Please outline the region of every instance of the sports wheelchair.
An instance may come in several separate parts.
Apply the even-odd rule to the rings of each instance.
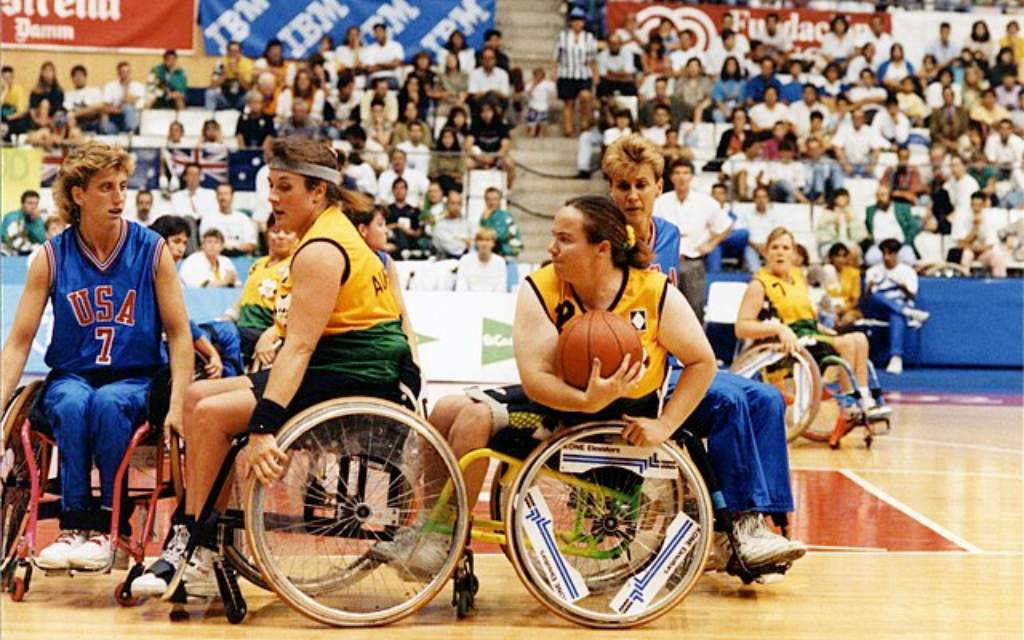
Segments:
[[[115,568],[127,568],[129,556],[134,562],[128,576],[142,574],[146,542],[153,536],[157,504],[160,499],[182,496],[182,467],[177,437],[165,446],[161,425],[168,397],[153,392],[162,386],[169,389],[169,377],[158,375],[151,386],[148,417],[134,430],[116,474],[111,517],[111,560],[106,566],[96,569],[45,570],[36,563],[37,525],[40,520],[57,518],[60,512],[59,479],[49,477],[51,464],[55,459],[56,442],[48,426],[33,410],[44,388],[44,380],[35,380],[16,390],[3,415],[0,448],[0,551],[2,558],[0,569],[0,588],[9,592],[13,601],[20,602],[29,590],[34,567],[50,574],[108,573]],[[136,602],[119,584],[114,596],[121,605],[130,605]],[[133,536],[126,534],[133,512],[137,514],[138,525]],[[129,486],[129,477],[140,484]]]
[[[242,510],[218,515],[214,506],[247,439],[237,437],[219,473],[187,552],[191,554],[200,542],[217,550],[214,571],[229,622],[243,621],[248,609],[237,583],[238,565],[228,552],[241,533],[245,537],[248,556],[242,558],[282,600],[302,614],[324,624],[346,627],[380,625],[396,621],[422,608],[453,578],[453,602],[461,619],[471,611],[479,584],[469,543],[474,540],[501,544],[527,590],[554,613],[585,626],[622,628],[642,624],[663,615],[686,596],[701,575],[711,546],[712,524],[724,504],[720,494],[714,502],[695,463],[674,442],[644,449],[621,444],[622,423],[592,423],[560,431],[522,460],[490,449],[478,450],[457,461],[443,437],[420,416],[392,401],[356,396],[324,402],[293,417],[277,434],[278,445],[289,457],[283,477],[267,488],[250,478],[243,493]],[[460,470],[483,457],[497,459],[504,469],[491,491],[492,519],[472,519]],[[409,559],[426,544],[443,550],[444,559],[426,571]],[[171,618],[180,617],[186,593],[179,587],[169,597],[176,605]],[[399,542],[409,554],[382,556],[379,545]]]
[[[800,348],[792,354],[783,353],[776,342],[760,342],[744,350],[734,359],[730,371],[745,378],[756,379],[776,387],[782,392],[787,406],[786,413],[787,440],[791,442],[802,436],[816,442],[827,442],[832,449],[839,448],[841,439],[856,428],[865,427],[865,447],[870,448],[875,436],[888,434],[891,430],[891,409],[886,406],[875,369],[871,362],[867,361],[869,386],[873,397],[879,409],[869,414],[861,409],[855,391],[843,392],[839,380],[844,374],[849,381],[855,380],[853,369],[848,362],[833,353],[816,359],[811,352],[818,342],[812,337],[805,336],[798,339]],[[834,400],[834,422],[819,414],[823,402]]]

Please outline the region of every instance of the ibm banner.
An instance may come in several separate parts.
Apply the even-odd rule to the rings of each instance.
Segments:
[[[193,26],[195,22],[195,1],[189,0],[0,0],[0,42],[4,47],[48,50],[73,49],[84,50],[116,48],[123,51],[155,52],[171,49],[189,52],[193,49]]]
[[[283,42],[285,57],[293,59],[304,58],[317,50],[319,40],[325,35],[331,35],[338,46],[342,43],[346,29],[354,25],[359,27],[365,43],[372,42],[372,26],[380,21],[388,25],[390,36],[402,44],[408,56],[423,49],[435,56],[442,49],[451,33],[459,29],[466,35],[469,45],[475,48],[481,45],[485,31],[494,26],[495,0],[432,0],[428,2],[413,0],[311,0],[307,2],[272,2],[268,0],[200,0],[200,22],[207,54],[221,55],[230,41],[241,41],[244,54],[253,57],[261,55],[268,41],[275,38]]]

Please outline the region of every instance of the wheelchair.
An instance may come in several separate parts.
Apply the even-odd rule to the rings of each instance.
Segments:
[[[111,517],[111,562],[98,569],[44,569],[36,564],[37,526],[40,520],[57,518],[60,512],[59,479],[48,477],[51,464],[55,459],[56,442],[48,427],[32,410],[44,387],[44,380],[35,380],[17,390],[3,413],[0,449],[0,509],[2,516],[0,535],[0,588],[8,592],[14,602],[22,601],[29,590],[34,568],[50,574],[108,573],[113,569],[128,568],[129,558],[134,561],[128,576],[142,574],[146,542],[153,536],[157,503],[162,499],[181,496],[182,478],[177,438],[165,446],[158,420],[148,419],[135,428],[116,474]],[[123,592],[123,582],[115,590],[115,599],[125,607],[138,601]],[[138,525],[134,536],[123,535],[133,513],[137,516]],[[144,475],[142,485],[128,486],[129,475],[135,480]],[[150,394],[150,417],[156,403]]]
[[[891,409],[886,406],[875,368],[871,362],[867,362],[869,387],[878,409],[869,415],[859,407],[856,392],[843,392],[839,380],[844,374],[850,381],[855,380],[852,366],[837,355],[827,355],[816,360],[810,351],[818,342],[812,337],[805,336],[798,339],[800,348],[790,356],[781,352],[775,342],[760,342],[740,352],[730,369],[733,373],[770,384],[781,391],[786,403],[787,440],[791,442],[802,436],[814,442],[827,442],[832,449],[839,448],[841,439],[855,429],[863,427],[866,431],[864,442],[869,449],[875,437],[891,432]],[[819,416],[824,403],[832,400],[830,410]]]

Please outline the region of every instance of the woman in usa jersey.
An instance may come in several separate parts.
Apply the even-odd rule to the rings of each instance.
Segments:
[[[183,296],[170,252],[158,234],[122,218],[132,160],[121,147],[90,141],[72,151],[62,165],[53,189],[56,206],[71,226],[45,244],[40,256],[30,264],[24,289],[0,363],[0,400],[5,407],[20,379],[47,301],[52,303],[55,330],[44,359],[50,371],[36,408],[52,430],[58,444],[61,485],[60,533],[55,542],[41,551],[37,563],[48,569],[101,569],[109,564],[111,554],[110,525],[115,473],[126,451],[133,429],[145,418],[148,393],[153,375],[167,363],[160,348],[164,331],[168,338],[172,377],[170,405],[163,428],[180,429],[185,390],[192,376],[193,355]],[[92,509],[90,479],[93,459],[100,472],[101,510]]]

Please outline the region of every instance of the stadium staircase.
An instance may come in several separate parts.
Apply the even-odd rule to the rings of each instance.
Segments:
[[[553,112],[552,122],[546,127],[545,137],[531,138],[525,136],[525,126],[519,126],[513,132],[512,157],[517,163],[516,178],[509,200],[510,207],[519,224],[525,247],[519,261],[538,263],[548,258],[546,248],[550,238],[550,216],[569,198],[587,193],[603,192],[604,188],[597,175],[590,181],[576,179],[577,140],[561,137],[560,108]],[[550,74],[552,48],[565,22],[557,0],[499,0],[497,4],[496,26],[503,34],[503,46],[514,66],[520,67],[528,83],[534,67],[541,66]]]

